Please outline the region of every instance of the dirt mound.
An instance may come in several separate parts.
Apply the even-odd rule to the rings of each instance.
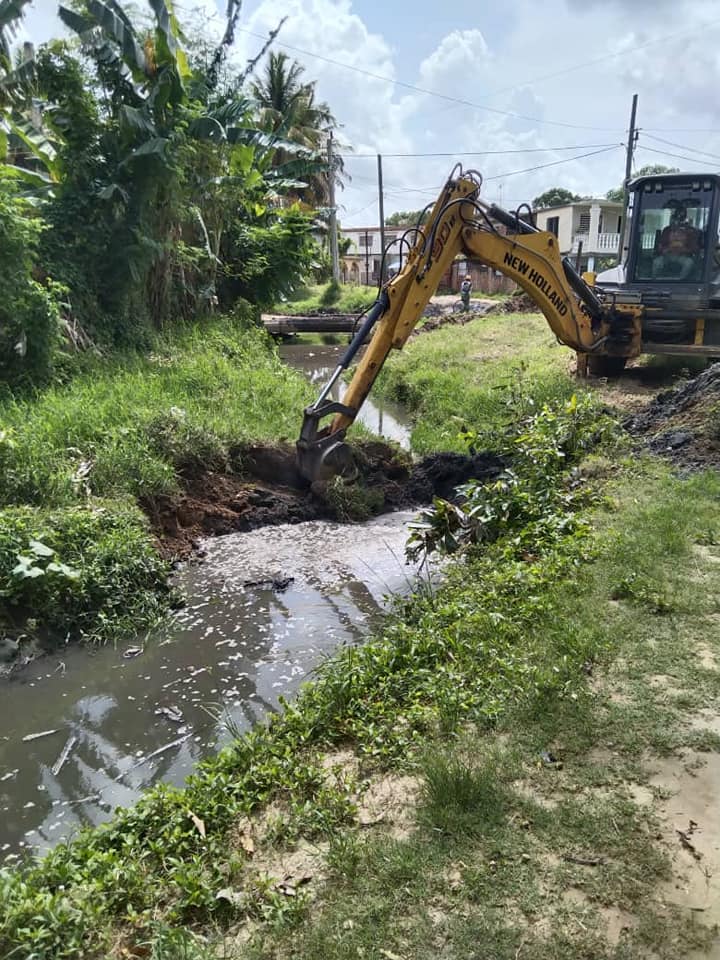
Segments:
[[[200,538],[267,526],[319,519],[346,520],[353,515],[353,503],[374,514],[431,501],[434,496],[451,497],[455,487],[473,478],[488,479],[496,477],[505,464],[492,454],[481,454],[470,457],[451,453],[433,454],[412,465],[407,455],[381,442],[367,441],[353,447],[360,475],[356,484],[338,493],[337,489],[321,494],[312,491],[297,470],[294,445],[288,444],[239,448],[232,456],[239,472],[230,474],[209,471],[187,479],[182,493],[145,500],[143,504],[164,555],[173,559],[186,558],[198,549]]]
[[[505,300],[499,301],[486,312],[490,313],[538,313],[539,309],[538,304],[525,293],[518,293]]]
[[[667,456],[675,462],[689,469],[702,469],[709,466],[720,467],[720,363],[716,363],[698,376],[676,388],[662,392],[640,413],[626,421],[625,425],[631,433],[647,436],[647,445],[654,452]]]

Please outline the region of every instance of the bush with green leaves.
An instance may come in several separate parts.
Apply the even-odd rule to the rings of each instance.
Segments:
[[[407,551],[412,559],[438,551],[449,553],[497,540],[500,536],[517,532],[515,546],[520,551],[535,551],[541,538],[551,540],[571,534],[579,522],[575,512],[585,493],[574,488],[564,476],[572,464],[602,442],[607,442],[616,434],[616,423],[601,411],[596,398],[587,394],[551,406],[547,404],[521,422],[518,429],[509,430],[498,446],[512,464],[492,483],[472,481],[458,488],[460,503],[452,503],[438,498],[412,525]],[[465,442],[473,449],[478,437],[472,430],[464,433]]]
[[[50,373],[53,351],[59,341],[60,319],[56,290],[53,286],[43,286],[34,277],[37,247],[42,229],[41,223],[28,203],[20,197],[15,187],[7,178],[0,177],[0,289],[2,293],[0,304],[0,379],[13,384],[21,384],[46,379]]]
[[[590,525],[586,523],[565,535],[539,540],[533,558],[517,553],[517,530],[509,529],[467,557],[467,564],[449,566],[441,588],[411,597],[365,644],[345,646],[319,668],[315,682],[304,687],[295,701],[202,765],[183,791],[163,784],[147,793],[134,808],[118,812],[111,822],[58,847],[39,864],[30,861],[24,870],[0,872],[5,917],[0,920],[0,952],[46,958],[106,955],[121,930],[138,946],[152,940],[158,922],[172,927],[234,924],[243,919],[274,916],[273,890],[252,887],[253,864],[231,838],[239,820],[275,800],[288,815],[278,829],[284,837],[335,837],[353,815],[354,786],[331,788],[319,755],[334,745],[352,746],[365,758],[385,763],[413,752],[430,731],[455,728],[470,721],[492,722],[513,706],[535,697],[569,697],[584,678],[581,667],[596,651],[594,637],[560,614],[589,554]],[[565,410],[543,414],[526,426],[523,450],[536,466],[561,461],[560,452],[579,454],[597,435],[595,418]],[[480,780],[471,769],[436,770],[435,780],[442,790],[452,778],[455,809],[461,819],[466,805],[495,802],[491,782]],[[559,521],[565,509],[562,500],[556,504]]]
[[[165,607],[167,565],[153,548],[146,520],[135,506],[116,503],[96,504],[55,511],[26,508],[0,510],[0,626],[15,633],[32,633],[47,638],[104,640],[130,632],[131,636],[155,622]]]

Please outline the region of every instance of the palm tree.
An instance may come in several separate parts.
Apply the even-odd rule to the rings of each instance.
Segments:
[[[263,76],[252,84],[252,94],[260,109],[259,123],[263,129],[316,153],[325,148],[329,135],[339,126],[327,103],[316,101],[315,82],[303,82],[304,66],[283,53],[272,52],[266,62]],[[307,188],[298,191],[298,196],[312,206],[320,206],[328,202],[328,171],[306,176]],[[274,166],[281,167],[288,162],[285,150],[277,149],[274,160]],[[343,168],[341,158],[336,158],[336,176]]]

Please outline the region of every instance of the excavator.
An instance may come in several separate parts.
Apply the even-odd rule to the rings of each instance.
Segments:
[[[578,369],[605,376],[618,375],[627,361],[644,353],[720,356],[720,174],[662,174],[639,177],[628,185],[628,222],[622,265],[598,274],[579,274],[569,259],[560,255],[557,236],[537,228],[527,204],[513,213],[481,199],[482,176],[476,171],[464,172],[458,163],[444,185],[424,225],[409,228],[399,240],[402,266],[381,288],[377,300],[359,324],[350,345],[314,404],[306,408],[297,447],[298,469],[310,483],[324,483],[336,475],[351,479],[356,469],[345,436],[372,387],[391,349],[402,349],[455,257],[471,258],[513,279],[539,307],[558,341],[578,353]],[[329,399],[333,387],[370,337],[369,342],[341,401]]]

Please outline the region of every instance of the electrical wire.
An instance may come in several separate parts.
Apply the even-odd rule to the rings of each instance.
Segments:
[[[681,155],[658,149],[642,144],[638,148],[656,154],[672,158],[700,164],[707,166],[708,164],[706,160]]]
[[[519,148],[504,150],[490,150],[418,153],[382,153],[383,159],[406,158],[446,158],[480,156],[518,154],[544,152],[556,152],[569,150],[603,148],[616,145],[614,144],[584,144],[554,147]],[[358,154],[354,153],[341,156],[344,162],[360,159],[377,159],[378,153]]]
[[[276,40],[277,45],[317,60],[328,63],[373,79],[392,84],[421,94],[438,98],[449,102],[498,115],[524,120],[530,122],[570,129],[589,130],[600,130],[616,132],[618,127],[601,127],[589,125],[582,125],[561,121],[543,119],[487,106],[463,99],[444,94],[403,81],[384,76],[344,62],[303,49],[299,47]],[[266,36],[247,29],[237,28],[237,31],[264,41]]]
[[[687,145],[665,140],[665,139],[654,136],[642,129],[641,132],[644,136],[654,141],[670,146],[694,153],[700,154],[720,161],[720,155],[715,154],[702,150],[697,149]]]
[[[611,147],[576,156],[570,158],[566,158],[552,162],[520,170],[509,171],[505,173],[484,178],[486,182],[503,179],[506,177],[532,172],[536,170],[544,169],[565,163],[569,163],[581,159],[609,152],[623,146],[622,144],[618,144]]]

